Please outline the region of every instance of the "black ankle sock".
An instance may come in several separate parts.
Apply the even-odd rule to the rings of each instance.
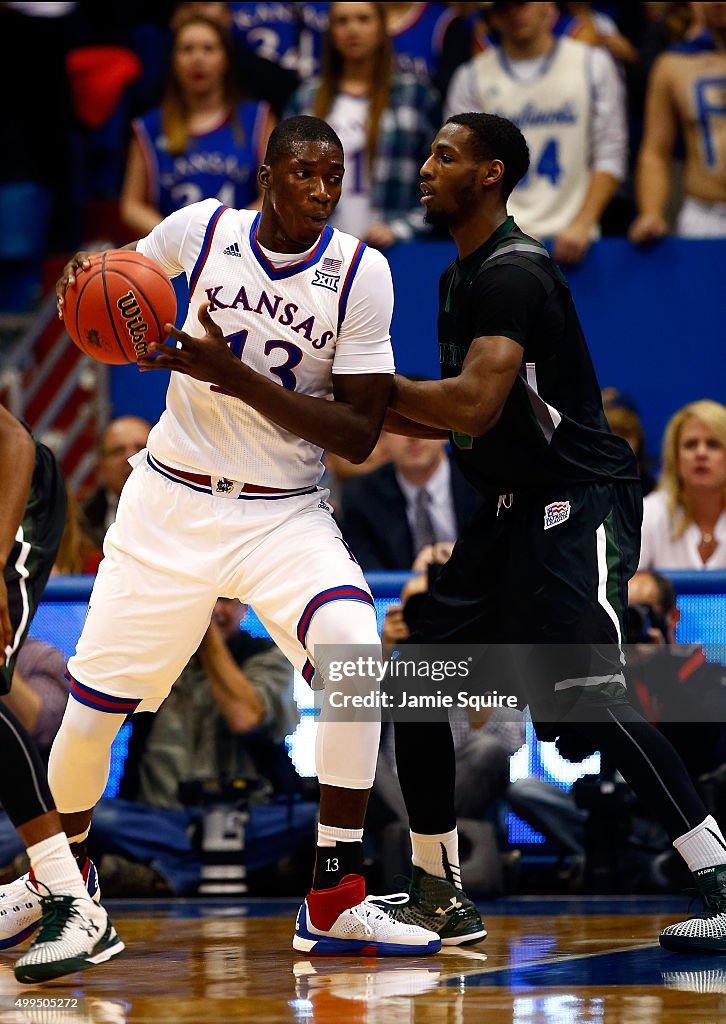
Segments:
[[[334,846],[317,847],[312,889],[318,890],[333,888],[339,884],[342,878],[349,874],[361,874],[363,858],[362,842],[339,842]]]
[[[82,870],[85,865],[87,858],[87,840],[82,840],[84,841],[71,843],[70,846],[71,851],[78,865],[79,870]]]

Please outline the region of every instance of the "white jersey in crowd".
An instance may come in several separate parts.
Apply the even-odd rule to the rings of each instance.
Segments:
[[[508,202],[508,210],[523,231],[545,238],[554,236],[570,224],[583,205],[590,178],[589,160],[592,105],[587,70],[588,46],[563,37],[554,47],[541,73],[530,80],[524,81],[509,67],[502,50],[492,47],[476,58],[478,80],[483,110],[511,119],[525,135],[530,151],[530,168],[527,176],[515,189]]]
[[[527,176],[515,189],[508,201],[508,209],[522,230],[541,238],[554,237],[571,223],[583,205],[593,170],[605,170],[620,180],[625,175],[626,135],[623,87],[612,59],[602,50],[568,38],[560,38],[546,56],[511,62],[500,47],[492,46],[456,71],[446,101],[445,116],[475,109],[504,117],[516,123],[526,138],[530,152],[530,168]]]
[[[253,369],[286,388],[323,399],[332,395],[333,374],[394,373],[390,334],[393,294],[389,264],[379,252],[368,248],[356,238],[327,226],[315,244],[304,254],[276,254],[262,248],[256,238],[259,212],[226,208],[216,200],[206,200],[172,214],[137,244],[137,250],[158,263],[171,278],[184,271],[189,283],[189,309],[183,329],[192,336],[203,334],[197,311],[205,303],[236,354]],[[147,447],[153,457],[174,468],[281,489],[313,487],[322,476],[322,449],[283,429],[241,401],[218,388],[180,373],[172,373],[164,413],[150,434]]]
[[[334,226],[346,232],[361,237],[365,235],[372,221],[369,172],[366,151],[368,122],[370,102],[367,96],[356,96],[341,92],[336,95],[331,109],[326,119],[341,140],[344,152],[346,169],[341,198],[331,221]]]

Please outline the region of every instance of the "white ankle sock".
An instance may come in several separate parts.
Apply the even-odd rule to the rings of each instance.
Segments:
[[[361,842],[363,837],[363,828],[357,829],[350,829],[340,828],[319,823],[317,830],[317,845],[320,847],[333,847],[339,842]]]
[[[459,861],[458,844],[458,832],[456,827],[448,833],[430,835],[410,832],[412,845],[412,863],[431,875],[450,880],[457,888],[462,889]],[[450,870],[450,877],[446,872],[447,863]]]
[[[673,846],[683,857],[691,871],[722,864],[726,864],[726,841],[716,821],[713,816],[709,816],[700,824],[682,836],[673,841]]]
[[[34,877],[54,894],[70,895],[81,898],[90,899],[88,891],[79,870],[77,863],[70,850],[65,833],[59,833],[27,848],[27,852]]]

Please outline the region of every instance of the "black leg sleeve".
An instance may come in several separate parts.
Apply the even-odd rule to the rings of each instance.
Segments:
[[[48,786],[46,769],[39,755],[35,744],[22,725],[4,704],[0,703],[0,801],[16,828],[56,808]]]
[[[578,722],[574,728],[585,737],[622,775],[643,803],[663,824],[672,841],[698,825],[709,815],[696,791],[683,762],[672,745],[625,700],[592,708],[593,713],[588,722]]]
[[[456,770],[454,744],[450,726],[447,722],[394,722],[395,750],[399,781],[409,817],[411,831],[423,834],[438,834],[450,831],[456,826],[454,803],[455,774]]]

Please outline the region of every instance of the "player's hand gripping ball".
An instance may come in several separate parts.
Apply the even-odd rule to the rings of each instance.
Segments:
[[[135,361],[147,354],[149,343],[165,341],[164,323],[174,323],[176,314],[176,296],[168,278],[154,262],[137,252],[126,250],[114,250],[91,255],[82,254],[91,265],[86,268],[78,257],[66,267],[65,280],[70,275],[72,282],[67,283],[63,292],[62,314],[67,331],[74,342],[83,352],[97,360],[110,364],[123,364]],[[63,282],[59,282],[59,294]]]

